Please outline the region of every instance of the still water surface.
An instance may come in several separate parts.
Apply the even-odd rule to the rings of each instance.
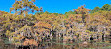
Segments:
[[[43,42],[39,43],[37,47],[30,48],[31,49],[111,49],[111,39],[98,40],[94,41],[78,41],[74,42],[70,41],[64,42],[61,40],[53,39],[53,40],[45,42]],[[11,44],[8,40],[9,39],[4,38],[2,39],[0,39],[0,49],[22,49],[20,47],[16,47],[16,46]],[[30,49],[28,48],[30,47],[26,46],[22,48],[26,49]],[[83,44],[86,43],[88,44]]]

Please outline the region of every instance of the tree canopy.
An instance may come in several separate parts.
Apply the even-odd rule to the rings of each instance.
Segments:
[[[100,39],[103,35],[105,36],[109,35],[111,32],[111,5],[107,4],[103,5],[103,7],[99,8],[100,7],[96,7],[92,10],[84,8],[86,7],[84,6],[78,7],[78,9],[74,9],[74,11],[70,11],[65,13],[65,14],[54,13],[46,12],[48,11],[44,12],[43,12],[42,8],[39,8],[34,4],[35,0],[16,0],[14,4],[13,4],[11,9],[10,7],[10,13],[3,11],[0,11],[0,35],[4,35],[5,33],[5,38],[6,36],[9,40],[15,42],[13,43],[21,44],[21,43],[24,45],[28,45],[28,44],[24,44],[26,42],[33,41],[35,42],[30,44],[29,45],[35,44],[34,43],[36,44],[37,44],[36,42],[44,40],[49,38],[51,39],[55,37],[56,36],[58,38],[62,37],[64,40],[64,41],[68,39],[72,40],[76,38],[83,40],[85,40],[91,38],[92,36],[95,37],[95,35],[100,37]],[[34,12],[36,13],[35,14],[31,14],[31,13],[35,13]],[[11,13],[12,11],[15,13]],[[38,11],[36,12],[34,11]]]

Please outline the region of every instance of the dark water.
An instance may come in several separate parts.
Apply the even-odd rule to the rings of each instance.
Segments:
[[[0,39],[0,49],[23,49],[21,48],[26,49],[111,49],[111,39],[107,39],[107,38],[103,40],[87,41],[76,41],[74,42],[70,41],[64,42],[60,40],[56,39],[54,39],[50,41],[44,42],[39,43],[38,46],[33,47],[35,46],[23,46],[19,47],[21,46],[17,47],[14,45],[10,43],[12,42],[9,42],[5,37],[4,39]],[[88,43],[86,44],[84,44],[84,42]]]

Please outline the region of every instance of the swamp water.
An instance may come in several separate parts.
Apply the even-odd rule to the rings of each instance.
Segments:
[[[38,46],[27,46],[19,47],[21,46],[17,47],[15,45],[11,44],[12,43],[7,40],[9,39],[3,38],[1,39],[0,40],[0,49],[111,49],[111,39],[107,38],[109,39],[105,38],[104,40],[97,40],[93,41],[95,40],[91,41],[74,41],[76,42],[71,41],[63,42],[61,38],[61,40],[56,39],[56,38],[51,40],[39,43],[38,42]],[[84,45],[84,43],[85,43],[85,44]]]

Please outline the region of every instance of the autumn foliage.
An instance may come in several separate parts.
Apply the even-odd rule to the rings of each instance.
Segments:
[[[64,14],[59,14],[44,12],[43,13],[42,8],[39,8],[35,5],[34,4],[35,0],[30,0],[32,1],[26,0],[21,0],[19,1],[15,1],[15,2],[12,6],[12,8],[10,8],[10,12],[15,11],[15,13],[11,14],[13,13],[3,12],[5,11],[0,11],[0,35],[4,35],[5,33],[5,38],[6,36],[9,40],[15,42],[13,43],[17,43],[21,45],[21,44],[24,45],[32,45],[39,46],[37,45],[38,43],[36,42],[40,42],[46,39],[51,39],[55,37],[57,38],[62,37],[64,41],[67,41],[68,39],[72,40],[74,39],[89,40],[91,38],[97,38],[95,39],[106,37],[110,34],[111,34],[111,11],[109,10],[99,10],[95,12],[93,9],[91,14],[90,10],[91,12],[91,10],[85,8],[84,6],[78,7],[78,9],[74,9],[73,14],[68,13]],[[38,12],[36,13],[34,15],[34,12]]]

